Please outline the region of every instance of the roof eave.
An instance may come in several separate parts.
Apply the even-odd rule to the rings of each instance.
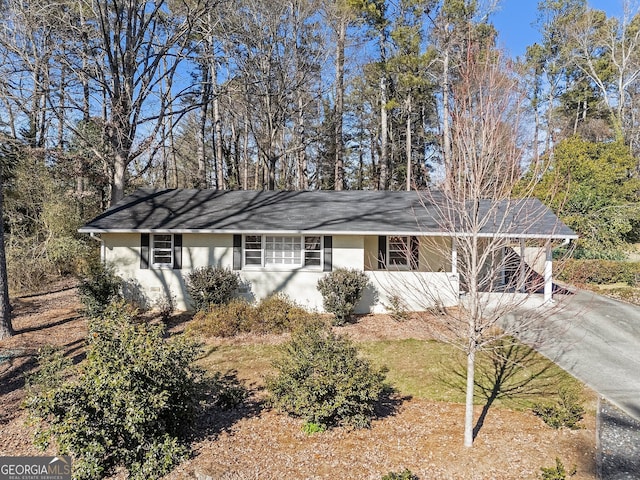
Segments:
[[[262,234],[285,235],[359,235],[374,236],[383,235],[387,236],[396,235],[425,236],[452,237],[469,237],[473,234],[461,232],[456,233],[439,231],[411,230],[383,230],[377,231],[363,230],[359,231],[325,230],[269,230],[265,229],[255,230],[227,229],[196,229],[164,228],[152,229],[148,228],[136,229],[107,229],[83,227],[78,230],[79,233],[96,234],[136,234],[143,233],[174,234],[233,234],[256,235]],[[543,234],[517,233],[479,233],[478,238],[508,238],[529,239],[572,240],[578,239],[578,234],[563,234],[559,233]]]

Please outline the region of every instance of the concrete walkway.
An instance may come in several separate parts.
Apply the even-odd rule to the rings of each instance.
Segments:
[[[557,308],[536,310],[539,317],[538,328],[520,332],[519,337],[596,391],[603,397],[635,419],[640,421],[640,307],[621,302],[585,291],[579,290],[573,294],[557,296]]]

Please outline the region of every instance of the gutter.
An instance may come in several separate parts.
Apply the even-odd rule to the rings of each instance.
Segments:
[[[96,229],[80,228],[78,233],[88,233],[92,235],[102,233],[116,233],[131,234],[135,233],[186,234],[229,234],[262,235],[266,234],[277,235],[353,235],[376,236],[382,235],[387,236],[401,235],[410,236],[449,237],[470,237],[475,234],[457,232],[457,233],[437,231],[417,230],[384,230],[378,231],[356,230],[351,231],[337,230],[301,230],[297,229],[283,230],[253,229],[248,230],[230,229],[195,229],[173,228],[162,228],[154,229],[150,228],[132,229]],[[555,234],[499,233],[482,233],[476,234],[478,238],[537,239],[561,240],[568,243],[572,239],[577,239],[579,235]]]

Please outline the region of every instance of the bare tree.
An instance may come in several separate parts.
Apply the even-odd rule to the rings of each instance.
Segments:
[[[104,101],[103,109],[105,133],[113,155],[111,166],[111,204],[115,203],[123,197],[127,183],[128,169],[132,162],[148,149],[162,128],[164,117],[168,114],[169,100],[176,102],[180,96],[170,95],[165,88],[164,95],[160,95],[162,85],[171,84],[170,77],[174,76],[179,65],[190,49],[192,21],[200,16],[209,2],[204,1],[191,4],[184,2],[170,4],[164,0],[152,2],[141,0],[113,0],[105,1],[79,0],[77,10],[87,12],[84,24],[71,23],[69,27],[80,41],[75,45],[69,45],[69,62],[82,58],[82,65],[70,64],[72,71],[81,71],[83,79],[88,79],[94,89],[103,93]]]
[[[605,12],[585,8],[579,21],[567,26],[573,46],[573,60],[578,68],[590,79],[599,91],[603,102],[608,110],[616,139],[629,143],[630,134],[628,120],[631,115],[630,106],[631,93],[640,79],[640,9],[631,10],[631,2],[627,0],[624,4],[624,14],[622,19],[607,18]]]
[[[42,150],[47,143],[48,130],[51,120],[51,113],[47,110],[50,103],[50,87],[52,83],[54,48],[60,38],[59,19],[47,2],[39,1],[27,3],[10,0],[2,4],[2,17],[0,21],[0,54],[2,55],[0,99],[3,110],[7,112],[11,130],[15,138],[22,137],[31,146]]]
[[[521,105],[524,96],[508,63],[503,61],[499,52],[489,48],[480,48],[476,45],[468,50],[466,60],[460,67],[459,80],[452,89],[451,120],[451,157],[442,192],[423,193],[424,207],[433,212],[440,231],[452,233],[450,242],[437,237],[421,237],[422,247],[450,260],[454,281],[451,291],[435,286],[417,273],[419,287],[407,285],[396,286],[412,296],[412,301],[427,309],[448,304],[445,296],[458,291],[458,281],[461,295],[457,308],[442,308],[434,318],[434,334],[464,351],[466,358],[466,400],[464,430],[464,445],[470,447],[474,440],[474,377],[477,353],[495,344],[496,340],[514,333],[514,329],[530,328],[534,319],[520,313],[534,291],[545,289],[544,299],[549,299],[551,234],[537,235],[536,227],[543,217],[548,221],[550,213],[538,200],[530,198],[537,176],[537,165],[530,165],[531,174],[523,178],[521,174],[522,149],[519,144]],[[518,320],[508,327],[503,322],[505,315],[518,312]],[[541,274],[526,265],[542,265]],[[407,247],[407,255],[411,255],[411,249]]]
[[[302,101],[302,115],[306,96],[300,97],[299,92],[311,93],[317,78],[322,53],[317,39],[320,35],[319,25],[312,21],[317,9],[312,2],[304,0],[289,1],[285,0],[272,1],[260,0],[236,9],[235,15],[226,19],[231,36],[226,40],[232,45],[236,76],[241,79],[248,117],[248,125],[266,172],[266,185],[268,189],[276,189],[278,173],[287,170],[288,166],[279,163],[306,146],[301,142],[300,119],[296,114]]]

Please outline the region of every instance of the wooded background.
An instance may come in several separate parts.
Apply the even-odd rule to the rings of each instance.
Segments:
[[[590,258],[623,258],[640,231],[640,81],[640,15],[627,4],[624,16],[615,18],[589,8],[584,0],[540,0],[537,25],[542,41],[528,47],[524,58],[510,58],[496,46],[497,31],[490,20],[499,2],[467,0],[154,0],[0,1],[0,113],[2,178],[9,281],[14,291],[34,288],[52,274],[75,273],[95,246],[76,234],[77,227],[137,187],[247,189],[422,189],[433,185],[455,193],[469,178],[468,152],[475,149],[478,160],[490,159],[482,169],[487,198],[518,176],[539,181],[533,193],[548,203],[582,237],[574,255]],[[479,103],[498,102],[494,119],[474,116]],[[488,85],[501,85],[501,99],[482,95]],[[491,141],[480,135],[483,122],[491,122]]]

